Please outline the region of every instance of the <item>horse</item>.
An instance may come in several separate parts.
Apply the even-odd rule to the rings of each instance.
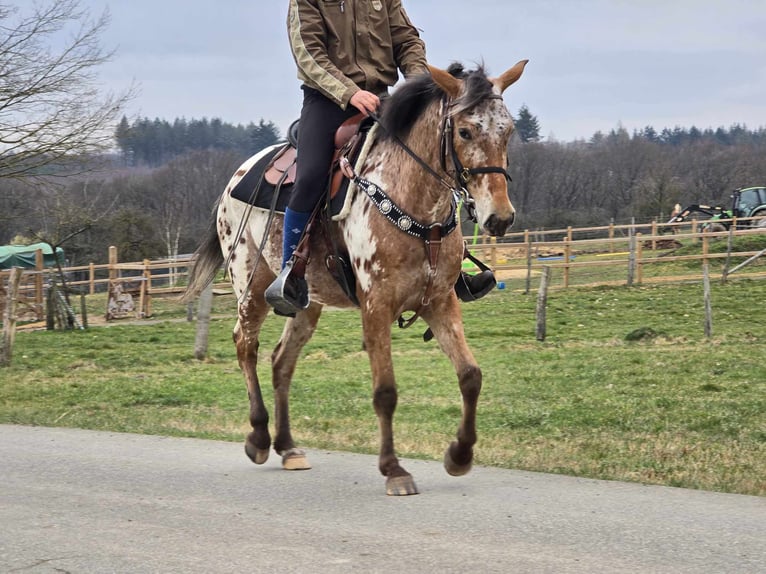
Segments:
[[[245,453],[257,465],[267,461],[272,445],[287,471],[312,468],[305,451],[297,447],[292,435],[289,416],[289,390],[299,354],[314,332],[324,306],[343,308],[358,305],[372,377],[372,401],[379,424],[378,470],[385,477],[386,493],[393,496],[418,494],[414,479],[401,465],[394,448],[393,417],[398,400],[391,349],[392,324],[407,312],[423,319],[454,368],[462,398],[462,415],[455,439],[445,449],[444,466],[448,474],[461,477],[472,468],[476,435],[477,404],[482,384],[482,372],[466,342],[459,302],[454,286],[460,272],[465,246],[458,222],[457,195],[470,205],[486,234],[502,237],[515,219],[515,211],[508,194],[507,147],[515,125],[501,94],[521,77],[527,60],[522,60],[499,76],[490,78],[482,66],[467,71],[458,63],[445,70],[429,66],[430,74],[406,80],[386,101],[378,118],[380,126],[362,164],[353,172],[359,187],[350,199],[346,217],[329,223],[324,235],[331,235],[345,253],[356,278],[354,303],[324,265],[332,247],[316,232],[309,237],[311,254],[305,270],[311,301],[308,307],[287,320],[271,357],[275,415],[273,443],[256,368],[260,329],[270,310],[262,294],[280,271],[282,243],[282,217],[230,197],[231,191],[243,176],[268,150],[258,153],[238,168],[218,201],[211,231],[196,252],[185,297],[187,301],[202,290],[225,262],[239,304],[233,335],[238,362],[247,384],[251,430],[245,440]]]

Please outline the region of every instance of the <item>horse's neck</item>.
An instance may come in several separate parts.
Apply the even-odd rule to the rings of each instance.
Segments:
[[[372,162],[367,164],[380,173],[381,184],[388,195],[407,213],[422,223],[442,222],[449,214],[452,198],[449,190],[445,189],[432,174],[412,158],[397,142],[387,138],[374,147],[371,154]],[[417,121],[403,141],[420,159],[438,173],[441,173],[439,150],[440,142],[438,109],[430,109]]]

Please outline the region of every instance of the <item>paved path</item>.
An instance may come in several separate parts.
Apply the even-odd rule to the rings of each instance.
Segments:
[[[388,498],[373,456],[310,451],[313,471],[283,472],[275,456],[262,468],[247,461],[241,444],[87,431],[0,425],[0,572],[57,573],[220,573],[246,572],[265,573],[557,573],[766,573],[766,499],[478,467],[464,478],[450,478],[436,462],[406,461],[422,493],[418,497]]]

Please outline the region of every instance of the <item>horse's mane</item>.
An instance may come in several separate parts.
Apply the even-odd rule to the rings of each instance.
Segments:
[[[444,96],[442,89],[437,85],[429,74],[424,74],[409,80],[396,90],[391,97],[385,100],[382,107],[381,122],[384,128],[384,138],[396,136],[400,138],[406,137],[415,122],[424,112],[427,107]],[[453,102],[453,107],[451,111],[453,115],[472,108],[492,94],[493,88],[482,65],[475,70],[466,71],[461,63],[452,63],[447,69],[447,72],[465,82],[465,90],[458,99]]]

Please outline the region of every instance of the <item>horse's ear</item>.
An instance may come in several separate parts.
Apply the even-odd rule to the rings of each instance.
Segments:
[[[429,65],[428,67],[432,77],[436,84],[450,97],[454,99],[459,96],[462,88],[462,81],[448,73],[447,71]]]
[[[528,61],[527,59],[520,61],[511,68],[496,78],[490,80],[501,93],[520,78]]]

